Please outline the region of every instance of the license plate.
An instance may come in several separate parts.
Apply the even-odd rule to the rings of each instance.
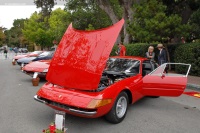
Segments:
[[[21,67],[24,67],[24,63],[23,64],[22,62]]]
[[[38,74],[38,72],[35,72],[33,76],[33,78],[37,78]]]

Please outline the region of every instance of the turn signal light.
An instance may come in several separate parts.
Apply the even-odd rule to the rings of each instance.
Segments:
[[[96,108],[107,105],[108,104],[112,102],[112,99],[100,99],[102,100],[97,99],[93,99],[88,105],[87,108],[93,109]]]

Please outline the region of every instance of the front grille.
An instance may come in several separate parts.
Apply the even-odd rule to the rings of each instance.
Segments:
[[[62,109],[68,110],[73,109],[86,112],[93,112],[98,110],[96,109],[85,109],[72,106],[67,105],[60,103],[56,102],[43,98],[40,97],[39,99],[45,101],[47,104],[58,107]]]

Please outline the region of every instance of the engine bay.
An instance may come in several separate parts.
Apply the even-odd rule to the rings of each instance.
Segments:
[[[101,91],[105,89],[107,87],[113,84],[122,80],[131,76],[137,75],[137,73],[120,72],[110,71],[104,71],[99,84],[98,87],[97,91]]]

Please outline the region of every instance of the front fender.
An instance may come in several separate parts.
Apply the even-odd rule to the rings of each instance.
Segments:
[[[139,73],[138,75],[124,79],[113,84],[106,88],[102,91],[101,92],[102,99],[107,99],[111,98],[113,102],[112,101],[112,105],[113,105],[118,95],[123,91],[128,90],[131,94],[131,103],[133,103],[142,97],[143,97],[143,96],[141,92],[142,88],[142,77]]]

